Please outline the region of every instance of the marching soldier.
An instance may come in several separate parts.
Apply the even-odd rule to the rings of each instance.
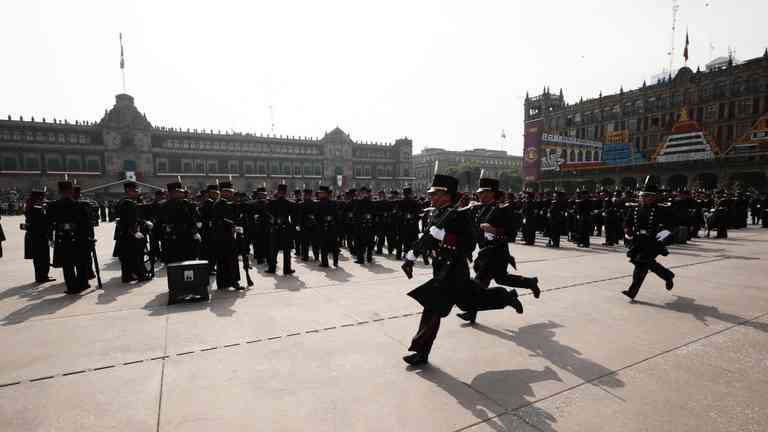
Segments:
[[[352,255],[355,255],[356,248],[355,243],[355,216],[354,212],[357,201],[356,196],[357,190],[353,188],[347,191],[344,195],[345,200],[342,210],[343,235],[344,242],[347,248]]]
[[[155,261],[161,260],[163,255],[161,238],[162,238],[163,227],[160,221],[161,217],[160,216],[162,206],[165,201],[165,191],[159,190],[154,192],[154,198],[152,202],[145,205],[144,208],[145,211],[144,218],[152,223],[152,227],[150,231],[150,253]]]
[[[151,230],[153,224],[141,218],[138,201],[139,195],[136,183],[132,182],[125,182],[124,187],[127,196],[119,201],[117,206],[118,222],[118,235],[117,252],[121,265],[121,278],[123,283],[128,283],[134,281],[144,281],[150,279],[145,268],[143,259],[147,239],[142,231],[144,227]]]
[[[163,247],[166,263],[180,262],[195,259],[196,244],[201,244],[202,237],[199,233],[195,215],[184,199],[184,188],[181,182],[167,183],[168,200],[161,205],[160,218],[163,228]]]
[[[267,204],[267,211],[271,218],[270,245],[270,252],[268,258],[268,268],[266,272],[272,274],[276,273],[277,257],[279,251],[283,250],[283,275],[289,275],[294,273],[291,267],[291,246],[295,223],[292,219],[294,216],[292,203],[287,200],[287,185],[280,184],[274,199]]]
[[[363,265],[366,261],[371,264],[374,246],[374,211],[375,213],[374,204],[371,200],[370,191],[367,187],[360,188],[360,196],[355,205],[353,211],[355,223],[354,227],[355,239],[355,249],[356,263]]]
[[[474,244],[471,221],[469,217],[470,212],[465,210],[456,210],[453,206],[457,198],[458,180],[453,177],[436,174],[429,192],[434,209],[430,213],[427,230],[412,250],[407,253],[403,269],[410,278],[417,255],[424,254],[433,254],[433,278],[407,294],[418,301],[424,308],[418,330],[408,350],[414,352],[402,358],[409,365],[421,365],[427,363],[432,346],[439,330],[441,319],[449,314],[454,305],[458,305],[461,309],[478,311],[500,309],[510,305],[522,314],[522,307],[515,293],[500,287],[484,288],[470,278],[467,258],[471,255]]]
[[[67,289],[67,294],[77,294],[89,288],[88,279],[88,264],[90,260],[91,243],[90,234],[90,218],[84,207],[73,199],[73,184],[69,181],[58,182],[58,187],[61,198],[48,205],[48,215],[54,234],[54,248],[53,267],[62,268]]]
[[[216,284],[218,290],[225,290],[230,287],[240,290],[245,289],[239,284],[240,276],[238,264],[238,251],[237,236],[244,234],[244,229],[240,222],[240,218],[233,200],[235,191],[231,182],[226,181],[219,184],[220,192],[220,197],[213,205],[212,209],[213,225],[213,231],[212,248],[216,263]]]
[[[373,202],[375,242],[375,253],[378,255],[383,255],[384,244],[387,240],[388,233],[391,222],[391,202],[387,200],[386,191],[380,190],[377,195],[377,199]],[[388,244],[389,252],[391,255],[392,249],[392,245]]]
[[[328,255],[332,255],[333,263],[333,267],[338,267],[338,262],[339,254],[337,241],[339,222],[339,214],[336,201],[330,200],[330,190],[328,186],[320,186],[318,189],[318,201],[315,209],[318,222],[317,238],[320,244],[320,254],[321,262],[320,267],[329,268]]]
[[[476,275],[474,280],[486,289],[492,280],[501,285],[512,287],[526,288],[531,290],[535,298],[540,298],[540,290],[538,286],[538,278],[530,278],[507,273],[507,268],[512,259],[509,252],[508,241],[505,236],[506,231],[509,221],[503,209],[499,208],[497,201],[499,183],[497,179],[487,178],[480,178],[478,191],[480,203],[471,207],[471,215],[476,241],[480,249],[473,265]],[[476,321],[477,311],[471,310],[456,315],[460,318],[471,323]],[[517,296],[515,290],[511,290],[510,295]]]
[[[654,273],[666,282],[666,289],[670,291],[673,287],[674,273],[656,261],[658,255],[667,256],[669,252],[662,242],[666,236],[670,235],[670,231],[662,230],[668,225],[671,218],[668,207],[657,206],[656,197],[658,188],[647,180],[640,196],[640,205],[632,208],[625,223],[625,230],[627,237],[631,239],[631,246],[627,254],[634,266],[633,279],[629,288],[621,293],[633,301],[637,294],[649,270]]]
[[[605,239],[604,246],[614,246],[618,244],[618,232],[621,226],[621,217],[619,208],[617,208],[619,204],[619,199],[617,198],[603,200],[604,202],[602,212],[605,230]]]
[[[388,210],[389,212],[387,220],[388,224],[386,231],[388,255],[392,255],[393,251],[396,255],[400,255],[403,253],[398,251],[401,246],[399,238],[399,226],[402,222],[401,216],[398,210],[398,206],[400,199],[400,192],[397,190],[391,190],[388,203]]]
[[[56,281],[49,276],[50,266],[50,245],[52,238],[51,226],[48,219],[46,205],[44,201],[45,195],[45,188],[41,189],[33,189],[30,196],[30,201],[25,211],[25,223],[21,226],[25,231],[25,244],[24,255],[25,259],[32,259],[35,275],[35,283],[41,283]]]

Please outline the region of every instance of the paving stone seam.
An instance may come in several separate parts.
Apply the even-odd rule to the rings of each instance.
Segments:
[[[329,327],[312,329],[264,338],[243,341],[222,345],[211,346],[193,350],[189,350],[174,354],[164,354],[164,355],[124,362],[120,362],[95,368],[87,368],[82,370],[89,373],[117,367],[129,366],[157,360],[166,360],[172,357],[182,357],[231,347],[242,346],[259,342],[278,340],[301,335],[317,334],[321,332],[376,323],[385,320],[397,319],[420,315],[421,312],[408,313],[392,315],[385,318],[370,320],[360,320]],[[631,275],[622,275],[614,277],[566,285],[542,290],[544,292],[549,292],[589,285],[603,282],[631,277]],[[38,378],[26,379],[5,383],[0,383],[0,389],[22,384],[72,375],[71,371],[67,371]],[[682,268],[726,260],[727,258],[718,258],[710,260],[673,266],[669,268]],[[531,295],[529,292],[519,296]],[[169,320],[169,314],[165,320]]]
[[[513,409],[506,409],[502,412],[486,419],[479,421],[453,431],[459,432],[490,421],[499,418],[504,415],[512,415],[520,419],[537,430],[542,430],[529,422],[525,418],[518,414],[518,412],[533,405],[546,401],[588,384],[592,384],[599,388],[602,388],[597,381],[637,366],[682,349],[746,324],[752,322],[756,321],[768,316],[768,312],[765,312],[751,318],[741,321],[709,334],[705,335],[671,348],[659,352],[655,354],[628,364],[622,367],[617,369],[581,382],[541,398],[529,401],[525,404]],[[502,406],[501,403],[485,395],[467,383],[463,383],[474,391],[484,396],[496,404]]]

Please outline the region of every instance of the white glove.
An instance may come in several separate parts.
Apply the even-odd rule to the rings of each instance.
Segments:
[[[489,232],[485,232],[484,235],[484,237],[488,240],[493,240],[495,239],[495,235]]]
[[[444,229],[441,229],[434,226],[431,226],[429,230],[430,235],[441,242],[444,239],[446,232]]]
[[[300,226],[296,226],[296,231],[299,232],[301,231],[301,227]]]
[[[144,239],[144,235],[140,232],[136,232],[134,236],[135,236],[136,239]]]
[[[243,227],[237,226],[235,228],[235,232],[238,234],[243,234],[244,232],[244,231]]]
[[[406,253],[405,258],[408,261],[414,262],[416,261],[416,257],[413,252],[412,250],[411,250]]]
[[[671,236],[671,232],[667,230],[663,230],[657,234],[656,239],[659,241],[664,241],[670,234]]]
[[[49,247],[54,247],[54,241],[52,240],[50,241],[49,242]]]
[[[193,235],[193,240],[197,241],[201,241],[202,239],[199,233],[197,233]]]
[[[150,230],[154,227],[154,224],[152,222],[148,221],[146,221],[145,224],[146,228]]]
[[[198,222],[197,221],[196,226],[198,229],[201,228],[202,228],[203,224],[202,222]]]

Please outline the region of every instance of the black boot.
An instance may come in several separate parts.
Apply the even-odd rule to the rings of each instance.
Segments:
[[[518,314],[522,314],[523,312],[523,306],[521,302],[519,300],[516,292],[514,289],[509,291],[509,294],[508,305],[514,309]]]
[[[673,289],[674,285],[674,276],[673,276],[666,280],[666,289],[669,291]]]
[[[416,366],[423,365],[428,363],[428,355],[420,353],[414,353],[403,357],[403,360],[407,363],[412,366]]]
[[[532,293],[535,299],[541,298],[540,297],[541,290],[538,286],[538,279],[539,278],[535,277],[531,281],[533,285],[531,288]]]
[[[632,296],[629,290],[625,290],[621,292],[623,293],[622,294],[629,298],[631,302],[634,302],[634,296]]]
[[[476,311],[468,311],[466,312],[458,313],[456,316],[465,321],[473,325],[476,321],[477,313]]]

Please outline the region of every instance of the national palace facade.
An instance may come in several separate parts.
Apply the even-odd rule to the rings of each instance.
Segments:
[[[262,185],[272,189],[284,182],[291,190],[305,187],[315,189],[318,184],[328,185],[338,191],[354,187],[368,186],[375,190],[398,189],[415,182],[411,140],[404,137],[387,144],[355,141],[346,133],[337,127],[320,138],[310,138],[176,129],[153,126],[134,104],[134,98],[126,94],[119,94],[113,107],[97,122],[72,122],[18,117],[0,120],[0,189],[14,189],[25,192],[38,185],[53,186],[66,175],[83,186],[84,190],[105,191],[125,178],[133,178],[147,186],[161,187],[180,176],[185,184],[193,190],[200,190],[219,179],[231,178],[238,188],[249,192]],[[117,192],[120,187],[113,187],[111,191]]]

